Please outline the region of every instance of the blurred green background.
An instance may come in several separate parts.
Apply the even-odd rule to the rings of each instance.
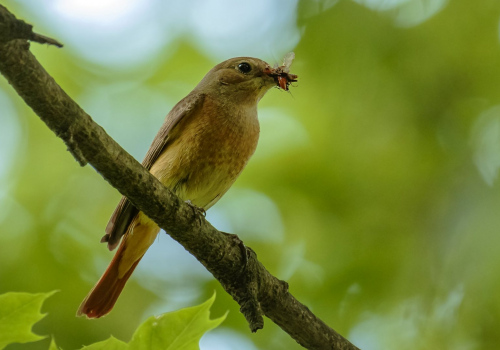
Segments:
[[[297,54],[291,70],[301,78],[290,93],[272,89],[260,103],[261,137],[258,150],[237,183],[207,216],[218,229],[239,234],[274,275],[289,282],[291,292],[327,323],[364,350],[401,349],[495,349],[500,343],[500,234],[500,194],[497,176],[500,165],[500,52],[499,33],[500,3],[496,0],[300,0],[208,1],[112,0],[8,0],[1,3],[41,32],[65,43],[64,49],[32,44],[32,51],[52,76],[114,139],[141,161],[169,109],[188,93],[214,64],[234,56],[255,56],[274,64],[289,50]],[[60,290],[43,307],[50,314],[34,328],[38,334],[52,334],[63,349],[76,349],[112,335],[127,342],[137,325],[150,315],[196,304],[218,291],[213,316],[231,311],[221,327],[202,338],[201,349],[283,350],[301,348],[268,319],[259,333],[251,335],[238,307],[196,260],[163,233],[142,261],[110,316],[94,321],[74,317],[79,304],[113,256],[99,241],[108,219],[121,196],[89,166],[81,168],[58,140],[1,78],[0,89],[0,291],[42,292]],[[49,341],[9,346],[7,350],[48,348]]]

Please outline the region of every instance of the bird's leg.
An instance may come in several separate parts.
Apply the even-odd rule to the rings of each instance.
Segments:
[[[185,201],[185,203],[189,205],[192,209],[195,216],[196,215],[198,218],[200,226],[202,222],[201,217],[201,216],[206,217],[206,213],[205,209],[202,208],[195,205],[189,200]]]
[[[189,200],[188,200],[184,202],[189,205],[193,210],[195,214],[200,214],[206,217],[206,213],[205,209],[202,208],[195,205]]]

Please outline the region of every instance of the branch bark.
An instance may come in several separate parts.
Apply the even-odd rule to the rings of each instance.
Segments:
[[[91,164],[99,174],[122,194],[128,197],[134,205],[146,214],[201,262],[207,268],[239,305],[253,332],[263,327],[263,314],[271,319],[300,344],[307,349],[318,349],[353,350],[357,348],[323,322],[288,292],[288,284],[271,275],[257,259],[255,252],[243,244],[236,235],[219,232],[207,221],[165,187],[124,150],[70,98],[44,69],[29,50],[28,40],[62,46],[56,40],[34,33],[31,26],[19,20],[4,7],[0,5],[0,71],[21,97],[57,136],[61,138],[80,165]]]

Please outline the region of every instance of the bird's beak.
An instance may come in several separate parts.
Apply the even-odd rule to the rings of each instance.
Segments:
[[[264,68],[263,73],[269,76],[272,76],[276,74],[275,71],[276,70],[269,65],[268,65]]]

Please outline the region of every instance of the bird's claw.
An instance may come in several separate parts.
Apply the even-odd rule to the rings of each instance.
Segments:
[[[201,216],[206,217],[206,210],[193,204],[190,200],[188,200],[184,202],[189,205],[192,209],[195,216],[196,215],[198,217],[200,225],[202,224]]]

